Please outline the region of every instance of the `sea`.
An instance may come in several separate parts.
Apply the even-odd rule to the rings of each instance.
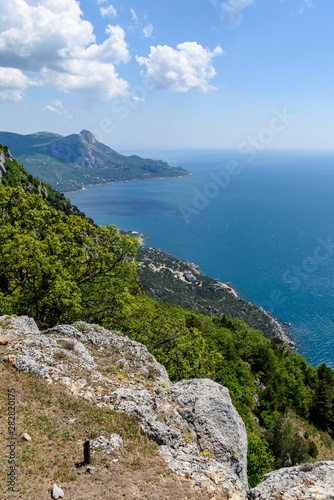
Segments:
[[[314,151],[253,151],[211,150],[141,151],[124,151],[124,154],[137,154],[145,158],[162,159],[174,166],[180,166],[192,172],[190,177],[127,182],[90,187],[83,191],[65,195],[99,225],[116,224],[120,229],[137,231],[146,235],[145,245],[162,249],[176,257],[198,264],[203,274],[230,284],[242,298],[264,308],[281,322],[290,323],[289,334],[295,342],[297,351],[315,366],[324,362],[334,369],[334,152]]]

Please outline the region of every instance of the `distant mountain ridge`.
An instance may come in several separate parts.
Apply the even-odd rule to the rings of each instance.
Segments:
[[[59,191],[67,191],[81,189],[85,186],[133,180],[146,180],[154,178],[160,178],[181,177],[190,175],[190,172],[180,167],[173,167],[164,161],[148,159],[143,159],[136,155],[126,156],[118,153],[109,147],[97,141],[92,133],[83,129],[80,134],[72,134],[66,137],[48,132],[41,132],[27,135],[23,135],[6,132],[0,132],[0,143],[6,144],[17,159],[29,172],[40,180],[49,184]]]

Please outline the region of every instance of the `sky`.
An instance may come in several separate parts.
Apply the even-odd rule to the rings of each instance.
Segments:
[[[334,46],[334,0],[168,0],[42,0],[0,0],[0,130],[24,134],[46,131],[67,135],[86,129],[92,131],[98,140],[116,149],[132,149],[235,148],[245,152],[252,149],[279,148],[333,150],[334,82],[333,50]]]

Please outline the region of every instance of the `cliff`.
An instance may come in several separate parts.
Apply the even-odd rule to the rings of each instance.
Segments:
[[[78,322],[73,325],[63,325],[41,332],[32,318],[1,316],[0,323],[1,344],[6,346],[1,354],[1,362],[18,370],[45,379],[55,392],[61,385],[67,393],[96,404],[96,411],[103,409],[134,416],[147,437],[158,444],[160,454],[173,472],[188,481],[195,495],[183,498],[208,498],[212,495],[217,498],[238,500],[245,499],[267,500],[277,498],[292,498],[305,499],[314,498],[325,499],[334,498],[334,461],[282,469],[266,475],[263,481],[253,490],[247,490],[247,439],[244,425],[232,403],[227,389],[208,379],[193,379],[172,384],[164,367],[156,361],[143,345],[130,339],[118,332],[107,330],[97,325]],[[110,463],[107,453],[122,446],[122,440],[117,437],[102,435],[93,441],[94,446],[102,448],[104,463]],[[68,461],[68,466],[75,471],[74,455]],[[84,497],[72,496],[70,486],[68,498],[80,499]],[[28,422],[19,422],[33,432]],[[105,495],[98,498],[120,498]],[[103,466],[96,463],[96,472]],[[28,484],[24,484],[27,491],[31,495]],[[140,498],[158,498],[152,495]],[[40,492],[39,498],[47,498]],[[32,398],[28,404],[34,405]]]

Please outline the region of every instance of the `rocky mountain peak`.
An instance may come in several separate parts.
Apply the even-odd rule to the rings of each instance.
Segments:
[[[79,135],[80,139],[81,139],[88,143],[89,144],[93,144],[97,141],[96,140],[93,134],[85,129],[81,131]]]

